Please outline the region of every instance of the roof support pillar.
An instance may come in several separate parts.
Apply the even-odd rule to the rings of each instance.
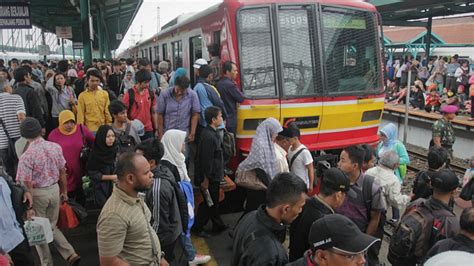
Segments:
[[[99,45],[100,58],[104,58],[104,31],[102,21],[103,20],[102,15],[102,11],[100,6],[97,6],[97,25],[99,40],[98,39]]]
[[[431,49],[431,45],[432,27],[432,17],[429,17],[428,20],[426,28],[427,28],[427,33],[425,39],[425,48],[426,62],[429,62],[430,53]]]
[[[83,53],[84,65],[87,66],[92,64],[92,50],[90,27],[90,19],[89,21],[90,13],[90,7],[89,0],[80,0],[80,14],[82,27],[83,47],[84,55]]]

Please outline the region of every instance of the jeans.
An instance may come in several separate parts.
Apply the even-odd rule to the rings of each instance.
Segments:
[[[178,238],[178,240],[180,244],[183,249],[185,254],[185,258],[187,261],[191,261],[194,260],[196,253],[196,251],[189,236],[188,236],[184,233],[182,233]]]

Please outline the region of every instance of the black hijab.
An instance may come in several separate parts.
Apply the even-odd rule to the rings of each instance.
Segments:
[[[87,167],[88,170],[102,170],[105,166],[109,166],[114,165],[117,152],[117,139],[111,147],[107,146],[106,141],[107,134],[109,130],[113,130],[110,125],[103,125],[99,127],[99,128],[96,134],[95,143],[94,141],[94,146],[88,160]]]

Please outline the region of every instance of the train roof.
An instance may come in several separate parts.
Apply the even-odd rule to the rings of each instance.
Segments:
[[[147,44],[153,41],[154,39],[172,32],[178,28],[215,12],[218,11],[221,5],[232,6],[236,8],[249,5],[260,5],[271,4],[275,3],[275,0],[224,0],[224,1],[211,6],[203,11],[192,14],[184,14],[185,18],[180,22],[179,18],[182,14],[171,21],[176,20],[175,25],[170,25],[159,32],[155,34],[151,37],[139,42],[135,45],[126,49],[131,49],[141,46],[139,45]],[[372,11],[376,11],[375,6],[362,0],[308,0],[304,1],[298,0],[285,0],[279,2],[299,4],[310,3],[318,3],[330,5],[338,5],[350,7],[366,9]],[[165,26],[169,24],[168,22]]]

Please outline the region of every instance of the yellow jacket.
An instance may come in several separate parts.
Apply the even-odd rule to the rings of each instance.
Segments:
[[[109,99],[108,92],[99,87],[97,90],[93,91],[87,89],[80,94],[78,99],[77,114],[77,123],[85,125],[91,132],[96,132],[101,125],[108,124],[112,123],[112,119],[108,109],[110,103]]]

